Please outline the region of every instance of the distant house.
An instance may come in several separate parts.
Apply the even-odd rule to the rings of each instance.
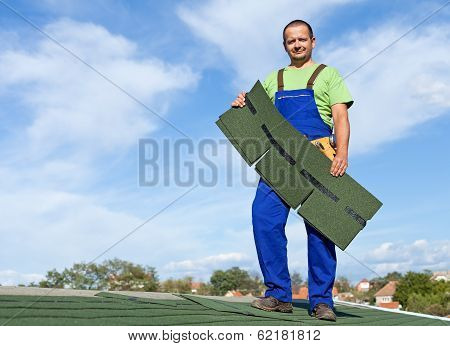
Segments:
[[[303,287],[300,287],[296,290],[293,289],[293,293],[292,298],[295,299],[302,299],[307,300],[308,298],[308,288],[305,286],[301,286]],[[338,295],[338,291],[336,287],[333,287],[332,294],[333,298],[337,297]]]
[[[300,299],[307,300],[308,298],[308,288],[305,286],[301,286],[303,287],[299,287],[296,291],[293,291],[292,299]]]
[[[225,295],[227,297],[240,297],[244,296],[240,291],[232,290],[228,291]]]
[[[353,294],[350,292],[341,292],[343,293],[338,293],[336,297],[334,297],[335,300],[340,301],[355,302],[355,298]]]
[[[392,301],[394,302],[386,303],[380,303],[379,307],[391,309],[400,309],[401,306],[399,302],[397,301]]]
[[[368,280],[364,278],[355,286],[356,291],[361,292],[365,292],[369,291],[370,287],[370,284]]]
[[[202,282],[192,282],[191,285],[191,290],[192,294],[197,294],[199,289],[203,284]]]
[[[381,307],[393,309],[399,309],[400,307],[399,302],[394,301],[393,298],[394,295],[396,290],[397,281],[390,281],[377,292],[375,294],[376,302],[376,306]]]
[[[441,271],[439,272],[434,272],[431,278],[431,280],[438,281],[446,281],[444,282],[450,281],[450,271]]]

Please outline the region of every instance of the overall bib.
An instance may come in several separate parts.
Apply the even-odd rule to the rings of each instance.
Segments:
[[[287,239],[285,233],[285,228],[290,208],[263,179],[260,179],[252,207],[252,218],[254,238],[259,262],[267,289],[264,296],[272,296],[283,302],[292,302],[291,278],[288,270],[287,253]],[[311,140],[331,135],[331,128],[325,124],[320,116],[314,97],[313,85],[316,78],[325,65],[320,65],[314,72],[308,82],[306,89],[290,90],[283,90],[283,68],[278,73],[278,90],[275,94],[275,106],[292,126]],[[321,234],[305,221],[308,243],[308,289],[310,305],[310,311],[319,303],[326,303],[333,309],[332,290],[335,278],[336,266],[336,258],[335,245]]]

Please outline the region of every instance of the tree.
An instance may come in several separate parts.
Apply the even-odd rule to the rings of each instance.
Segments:
[[[107,269],[105,265],[98,265],[94,263],[76,263],[69,269],[65,268],[62,274],[66,283],[70,288],[77,289],[86,289],[103,290],[109,288],[108,282]]]
[[[43,288],[64,288],[66,281],[63,274],[58,272],[55,267],[55,269],[48,271],[46,275],[46,279],[39,282],[39,286]]]
[[[191,293],[192,291],[192,282],[193,278],[189,276],[186,277],[181,279],[174,280],[176,279],[169,278],[160,285],[160,289],[162,292],[181,293]]]
[[[340,292],[350,292],[351,288],[350,282],[349,281],[346,277],[342,276],[339,276],[335,282],[335,286],[338,290]]]
[[[440,281],[431,281],[432,271],[425,271],[421,273],[408,272],[400,280],[397,286],[394,298],[399,301],[405,310],[441,316],[443,316],[450,314],[450,282]]]
[[[400,273],[395,271],[387,274],[384,278],[384,279],[386,282],[393,281],[399,281],[404,276]]]
[[[407,272],[399,281],[396,287],[396,291],[394,295],[394,300],[399,301],[403,308],[406,309],[408,308],[408,298],[414,294],[418,294],[424,296],[431,293],[433,288],[433,284],[431,280],[431,273],[423,273]]]
[[[189,276],[187,276],[185,277],[177,280],[177,288],[179,293],[192,293],[192,286],[193,278]]]
[[[445,296],[437,294],[427,294],[425,295],[414,293],[408,297],[407,305],[408,311],[412,311],[422,313],[435,315],[440,316],[445,316],[450,313],[450,309],[448,305],[448,298],[445,302]]]
[[[159,286],[159,281],[154,267],[144,266],[115,258],[116,259],[104,261],[103,264],[106,268],[106,272],[109,279],[110,290],[121,290],[144,291],[157,291]]]
[[[248,272],[237,267],[233,267],[225,271],[219,270],[214,271],[210,279],[212,287],[212,293],[218,295],[224,295],[227,291],[232,290],[238,290],[244,293],[250,293],[255,294],[259,293],[262,284],[260,278],[256,276],[251,278]]]
[[[105,260],[102,264],[90,263],[76,263],[70,268],[66,268],[60,273],[55,269],[47,272],[46,279],[39,283],[39,287],[70,288],[76,289],[117,290],[156,291],[158,287],[158,280],[155,268],[147,266],[143,266],[115,258],[111,260]]]
[[[300,273],[296,272],[294,272],[291,276],[291,282],[294,289],[294,290],[298,290],[298,288],[302,285],[303,281],[301,276]]]
[[[227,291],[237,289],[238,285],[236,281],[237,280],[231,280],[229,279],[230,275],[227,274],[227,272],[221,270],[218,270],[214,271],[210,279],[211,284],[213,288],[212,290],[213,294],[218,295],[224,295]]]
[[[197,290],[197,294],[202,295],[212,295],[213,293],[213,287],[211,284],[207,283],[201,283],[198,289]]]

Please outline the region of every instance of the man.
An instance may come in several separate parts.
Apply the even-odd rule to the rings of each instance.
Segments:
[[[312,28],[306,21],[294,20],[283,29],[283,46],[290,59],[290,65],[281,70],[272,72],[266,79],[263,85],[276,107],[292,126],[312,140],[330,136],[334,125],[337,146],[336,153],[330,166],[330,174],[337,177],[344,174],[348,166],[348,146],[350,131],[348,116],[348,109],[354,102],[341,77],[336,69],[315,63],[312,59],[312,51],[315,47],[315,39]],[[253,307],[267,311],[292,312],[292,287],[287,262],[287,239],[285,233],[285,227],[289,211],[289,207],[264,180],[260,180],[252,208],[252,219],[254,236],[259,262],[267,289],[264,297],[256,300],[252,303]],[[333,310],[332,290],[336,271],[336,258],[335,245],[305,221],[308,239],[308,288],[310,305],[309,313],[319,319],[335,321],[336,316]],[[245,107],[245,95],[242,91],[232,103],[232,107]]]

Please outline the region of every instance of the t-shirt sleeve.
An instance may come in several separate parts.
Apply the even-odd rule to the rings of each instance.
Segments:
[[[277,84],[276,77],[277,71],[273,71],[267,76],[262,84],[264,88],[270,99],[271,99],[273,103],[275,98],[275,93],[277,90]]]
[[[341,103],[347,104],[347,107],[350,108],[354,102],[350,93],[342,77],[338,71],[334,68],[330,68],[331,70],[330,72],[331,76],[329,82],[329,90],[330,106]]]

